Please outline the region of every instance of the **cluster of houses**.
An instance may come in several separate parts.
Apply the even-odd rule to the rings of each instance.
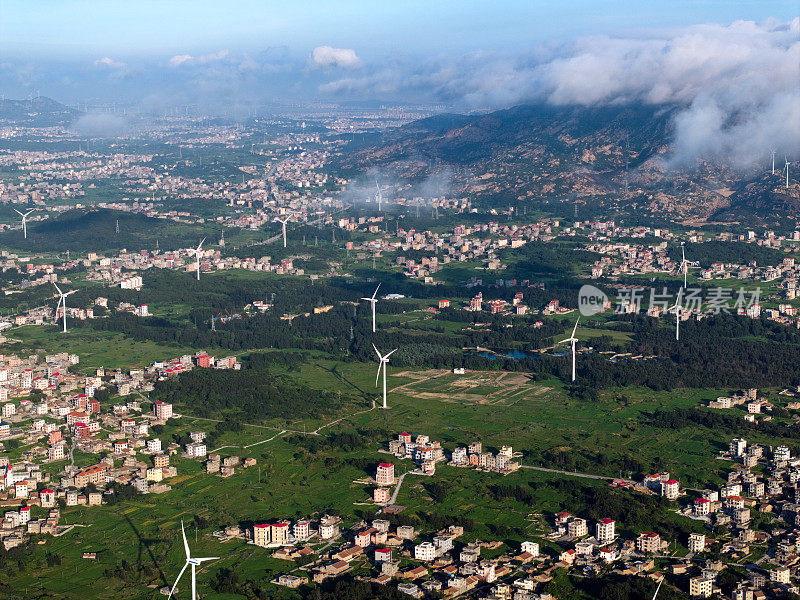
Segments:
[[[399,459],[409,459],[415,462],[417,466],[416,472],[426,475],[431,475],[435,474],[436,463],[447,460],[440,442],[430,440],[429,436],[417,433],[415,437],[405,432],[398,435],[397,439],[389,440],[387,451]],[[504,446],[496,453],[488,451],[484,452],[481,442],[477,441],[465,447],[457,447],[450,453],[449,466],[464,467],[473,467],[479,470],[508,474],[519,469],[519,462],[513,459],[519,458],[521,454],[514,454],[512,446]],[[376,481],[379,485],[390,485],[394,483],[393,468],[392,463],[383,463],[377,468]],[[384,471],[391,467],[391,477],[387,477]]]
[[[171,361],[154,363],[145,369],[107,371],[101,368],[89,376],[73,374],[68,368],[78,363],[77,355],[59,354],[21,358],[15,355],[0,355],[0,444],[4,452],[0,456],[0,507],[7,508],[0,536],[7,549],[26,541],[29,533],[57,533],[58,511],[53,511],[39,519],[30,518],[31,510],[102,505],[112,491],[110,484],[133,487],[139,494],[162,493],[170,490],[169,480],[177,476],[177,468],[169,459],[179,453],[192,458],[206,458],[205,432],[191,432],[191,441],[183,448],[173,442],[166,445],[152,433],[154,425],[162,425],[175,416],[171,403],[156,401],[145,411],[141,401],[124,399],[135,391],[151,391],[154,381],[193,368],[235,368],[239,366],[234,356],[217,359],[205,353],[184,356]],[[207,472],[217,472],[224,477],[232,475],[235,469],[255,465],[255,458],[221,457],[212,453],[207,464]],[[101,388],[111,389],[121,398],[103,407],[94,393]],[[82,457],[93,455],[98,457],[94,464],[76,464],[73,458],[77,450]],[[12,461],[8,452],[19,446],[20,451]],[[58,476],[50,465],[64,466]]]

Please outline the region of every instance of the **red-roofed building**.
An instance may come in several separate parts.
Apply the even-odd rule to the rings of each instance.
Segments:
[[[255,524],[253,527],[253,538],[254,544],[258,546],[265,547],[269,545],[271,541],[270,530],[270,524]]]
[[[636,539],[636,549],[642,552],[659,552],[661,549],[661,539],[659,534],[651,532],[644,532]]]
[[[615,521],[611,519],[605,518],[599,520],[596,525],[596,539],[602,544],[604,544],[613,541],[615,534]]]
[[[711,501],[706,498],[697,498],[694,502],[694,513],[699,516],[705,516],[710,514],[711,510]]]
[[[679,481],[672,479],[662,482],[661,491],[663,496],[670,500],[676,500],[679,496]]]
[[[202,354],[197,356],[196,363],[198,367],[207,368],[211,367],[211,357],[206,354]]]
[[[67,414],[66,417],[67,425],[70,427],[74,426],[77,423],[81,423],[88,424],[89,420],[89,417],[85,412],[74,411]]]
[[[380,463],[378,466],[376,476],[376,480],[379,485],[391,485],[395,483],[394,466],[392,463]]]

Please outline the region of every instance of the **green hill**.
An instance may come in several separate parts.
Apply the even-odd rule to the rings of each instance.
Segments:
[[[124,248],[133,251],[155,248],[157,240],[160,249],[167,250],[196,245],[204,234],[201,227],[119,211],[100,209],[76,209],[64,213],[55,218],[28,224],[28,239],[24,239],[20,229],[0,233],[0,246],[31,251],[81,252],[94,251],[102,252]],[[119,221],[119,233],[115,232]]]

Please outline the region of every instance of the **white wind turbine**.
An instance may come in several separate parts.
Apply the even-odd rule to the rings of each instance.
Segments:
[[[169,594],[168,599],[171,598],[181,577],[188,566],[191,565],[191,576],[192,600],[197,600],[196,589],[196,567],[200,565],[203,562],[220,558],[218,557],[192,558],[190,552],[184,529],[183,521],[181,521],[181,526],[183,542],[186,554],[186,561],[177,578]]]
[[[774,176],[775,172],[775,160],[776,150],[773,149],[771,152],[772,156],[772,173]]]
[[[277,217],[274,220],[274,222],[281,222],[282,226],[283,247],[287,248],[287,234],[286,227],[288,220],[289,222],[290,217],[286,217],[286,219],[281,219]]]
[[[195,256],[196,268],[196,277],[199,282],[200,276],[200,258],[202,253],[201,248],[206,238],[203,238],[196,249],[190,248],[188,252]]]
[[[683,292],[683,288],[680,288],[675,305],[673,307],[671,310],[675,312],[676,318],[676,328],[675,337],[676,341],[679,340],[679,327],[681,316],[681,311],[683,310],[681,304],[682,296]]]
[[[372,332],[375,333],[376,331],[376,306],[377,300],[376,296],[381,283],[379,283],[375,291],[371,297],[362,297],[361,300],[370,302],[372,311]]]
[[[60,297],[55,313],[56,321],[57,322],[59,306],[63,311],[63,332],[67,333],[66,310],[66,297],[76,292],[78,290],[72,290],[65,293],[59,288],[54,281],[53,284],[58,292]]]
[[[572,374],[571,381],[574,382],[576,378],[576,343],[578,340],[575,336],[580,317],[578,317],[572,333],[570,337],[559,342],[560,343],[571,342],[572,362]]]
[[[24,238],[27,239],[27,217],[37,209],[32,209],[25,213],[23,213],[18,210],[14,209],[22,218],[22,223]]]
[[[384,356],[378,351],[377,347],[373,343],[373,347],[379,359],[379,366],[376,378],[376,385],[377,387],[381,373],[381,369],[383,372],[383,408],[387,409],[387,371],[389,358],[397,349],[392,350]]]

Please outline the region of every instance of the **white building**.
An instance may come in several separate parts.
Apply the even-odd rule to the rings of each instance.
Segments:
[[[435,560],[436,556],[436,548],[433,543],[429,542],[423,542],[423,543],[416,545],[414,549],[414,556],[416,560],[427,561],[431,561]]]
[[[604,544],[612,541],[615,537],[615,521],[611,519],[605,518],[597,522],[596,527],[596,532],[595,536],[599,543]]]
[[[695,553],[704,551],[705,547],[705,535],[698,533],[691,533],[689,539],[688,544],[688,548],[690,552],[695,552]]]

